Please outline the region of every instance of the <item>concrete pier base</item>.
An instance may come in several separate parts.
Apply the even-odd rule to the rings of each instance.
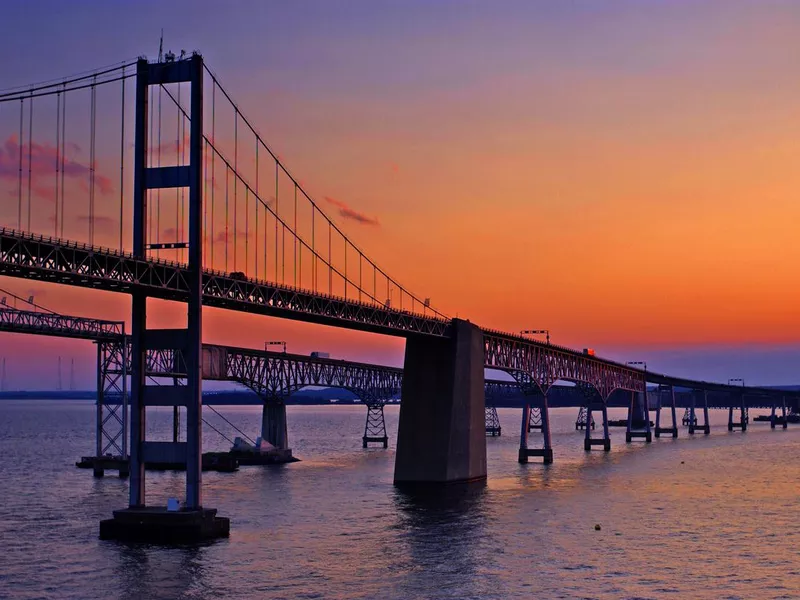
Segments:
[[[437,338],[409,337],[406,343],[405,360],[394,479],[395,485],[412,484],[435,484],[476,481],[486,479],[486,453],[484,395],[484,356],[483,335],[479,328],[466,321],[454,319],[452,323],[452,338]]]
[[[229,536],[230,525],[229,518],[216,517],[217,509],[208,509],[169,511],[164,507],[142,507],[114,511],[112,519],[100,521],[100,539],[107,540],[168,544],[194,543]]]

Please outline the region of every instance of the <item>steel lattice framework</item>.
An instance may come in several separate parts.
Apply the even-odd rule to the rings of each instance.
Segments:
[[[263,398],[286,397],[298,389],[308,386],[336,387],[350,390],[367,404],[382,403],[399,395],[402,382],[403,369],[368,364],[282,353],[276,353],[229,347],[225,349],[227,370],[224,378],[241,383],[250,388]]]
[[[124,334],[124,323],[35,311],[19,310],[4,306],[0,311],[0,331],[45,335],[94,340],[107,340],[119,338]]]
[[[510,372],[520,381],[521,385],[536,384],[543,394],[558,380],[586,383],[594,387],[605,401],[616,390],[645,391],[645,375],[643,371],[558,346],[536,342],[524,338],[486,330],[484,337],[485,353],[485,366]]]
[[[33,279],[62,284],[126,293],[139,289],[151,296],[174,301],[187,301],[189,294],[188,270],[186,265],[148,258],[142,259],[114,250],[1,228],[0,233],[0,275]],[[203,304],[209,306],[307,321],[393,335],[420,334],[438,336],[449,336],[450,320],[412,313],[253,279],[239,278],[223,272],[204,270],[203,275]]]
[[[0,228],[0,275],[126,293],[145,287],[150,295],[169,300],[186,301],[188,287],[184,265],[164,261],[138,259],[118,251]],[[509,372],[523,388],[536,387],[543,393],[558,380],[590,384],[605,401],[615,390],[644,391],[645,381],[690,389],[768,397],[800,395],[795,392],[768,388],[742,387],[680,378],[641,370],[559,346],[491,330],[484,330],[485,366]],[[204,301],[207,305],[233,310],[258,313],[401,336],[418,335],[449,336],[450,321],[276,285],[256,280],[243,280],[221,272],[204,271]],[[32,311],[20,311],[0,308],[0,330],[98,340],[109,339],[122,333],[122,323]],[[328,371],[308,369],[304,372],[309,380],[324,381]],[[265,390],[277,390],[264,379]]]

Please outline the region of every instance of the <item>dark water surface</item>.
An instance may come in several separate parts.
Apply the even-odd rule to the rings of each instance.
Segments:
[[[74,466],[74,460],[93,451],[93,407],[89,402],[0,401],[0,598],[670,598],[800,598],[800,492],[800,426],[770,432],[768,424],[756,423],[745,434],[725,432],[726,414],[712,411],[712,436],[690,438],[682,427],[681,438],[626,445],[622,429],[613,429],[612,451],[584,453],[572,410],[553,410],[555,465],[517,464],[519,410],[500,409],[504,436],[488,440],[488,484],[471,491],[424,499],[403,494],[392,486],[397,407],[386,408],[391,449],[360,449],[365,407],[289,407],[290,443],[302,462],[275,468],[245,467],[235,474],[205,473],[205,504],[231,519],[231,539],[198,548],[131,546],[97,540],[98,521],[127,504],[127,482],[111,474],[100,480]],[[156,504],[170,495],[183,496],[183,476],[179,473],[148,473],[148,499]],[[254,437],[261,421],[256,407],[224,407],[223,414]],[[170,430],[168,411],[149,418],[149,426],[164,439]],[[208,428],[205,449],[225,449],[229,444]],[[233,433],[217,416],[205,415],[226,434]]]

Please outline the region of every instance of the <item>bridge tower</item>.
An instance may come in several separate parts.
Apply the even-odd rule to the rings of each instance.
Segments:
[[[187,288],[189,292],[186,329],[154,330],[147,328],[147,290],[139,287],[132,294],[130,461],[130,496],[128,508],[114,512],[114,518],[101,522],[100,537],[106,539],[157,541],[191,541],[229,535],[229,520],[216,516],[216,509],[204,509],[202,499],[202,329],[203,225],[202,189],[203,109],[203,59],[195,53],[189,59],[149,64],[145,58],[137,61],[135,123],[133,224],[133,256],[139,260],[147,257],[147,208],[149,191],[168,188],[189,188]],[[190,113],[189,164],[184,166],[148,166],[148,97],[151,86],[190,83]],[[185,501],[181,511],[146,506],[145,464],[150,461],[183,462],[186,467]],[[186,442],[155,442],[146,440],[146,409],[151,406],[184,406],[186,415]],[[151,386],[146,385],[146,357],[148,349],[175,351],[176,372],[186,372],[185,385]]]

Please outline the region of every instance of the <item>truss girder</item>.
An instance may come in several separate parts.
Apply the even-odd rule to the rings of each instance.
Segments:
[[[541,392],[545,392],[557,380],[586,383],[594,387],[603,398],[607,399],[615,390],[644,391],[645,387],[644,375],[642,371],[554,345],[535,342],[518,337],[486,332],[484,336],[485,354],[485,366],[507,371],[520,381],[523,386],[538,386]]]
[[[127,293],[140,288],[151,296],[174,301],[187,301],[189,293],[188,269],[186,265],[154,259],[142,259],[113,250],[1,228],[0,233],[0,275],[35,279],[55,283]],[[423,315],[252,279],[243,279],[218,271],[204,270],[203,275],[203,305],[248,312],[253,312],[397,335],[422,334],[442,337],[450,335],[450,320]]]
[[[264,397],[279,397],[306,386],[318,386],[344,388],[351,391],[367,404],[383,402],[400,394],[403,369],[374,365],[275,353],[256,352],[240,349],[226,349],[226,378],[246,385]]]
[[[107,340],[120,337],[123,333],[123,323],[110,321],[33,311],[19,310],[8,307],[0,307],[0,331],[56,336],[94,340]]]

